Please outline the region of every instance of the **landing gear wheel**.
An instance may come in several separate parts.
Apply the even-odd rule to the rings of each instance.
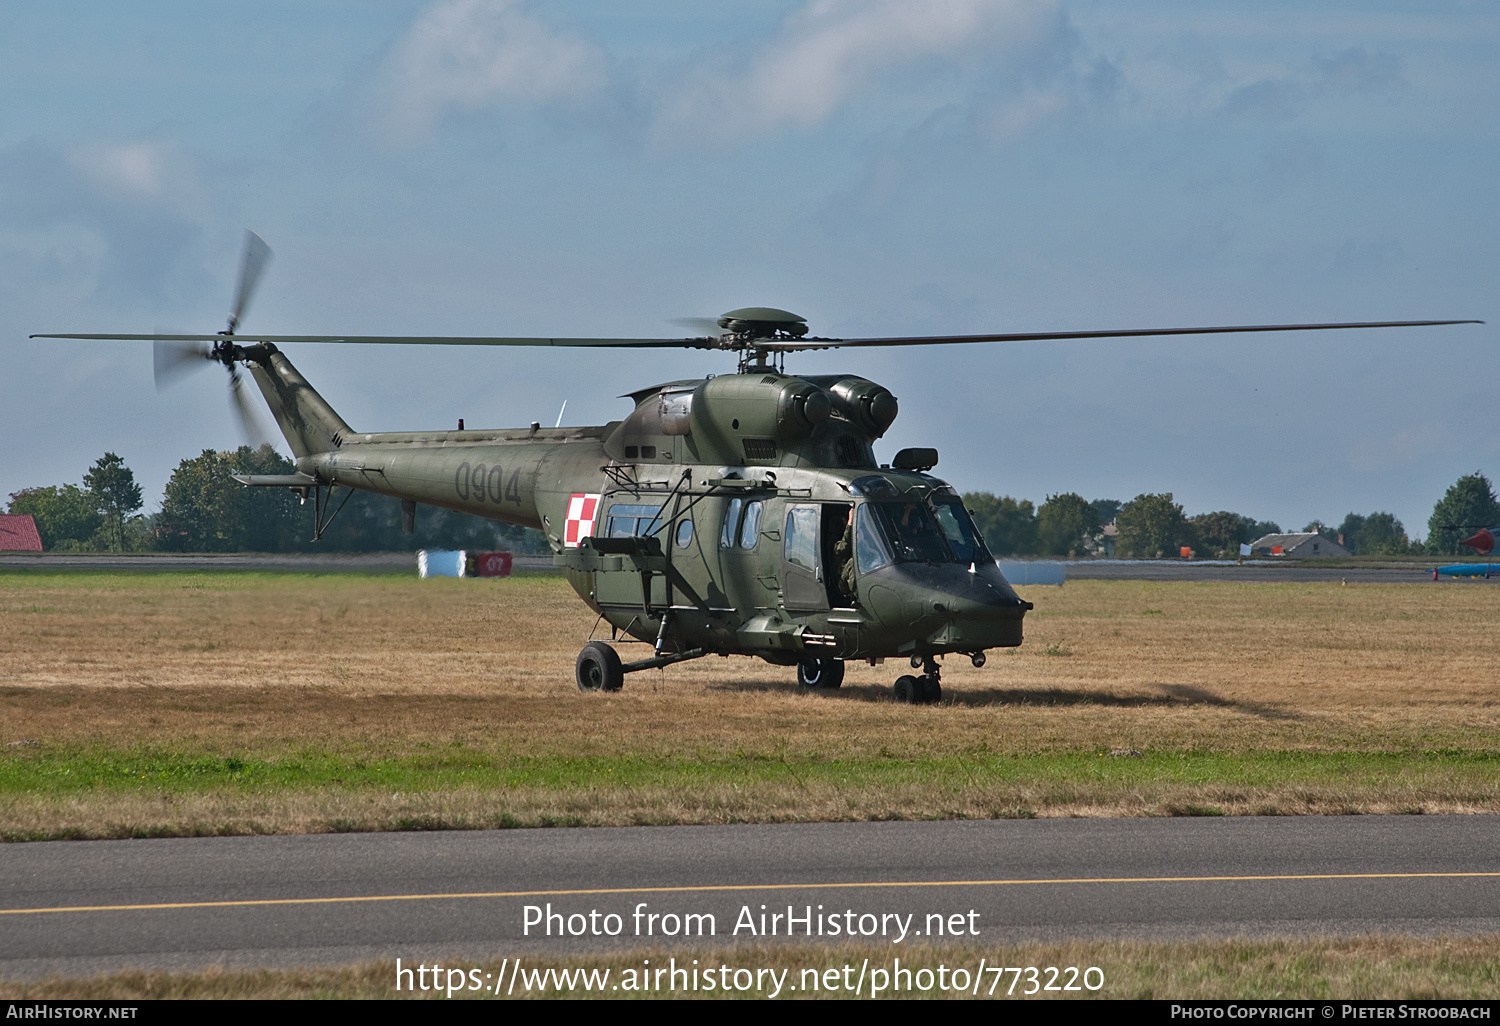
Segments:
[[[942,692],[939,680],[934,676],[925,675],[918,679],[922,687],[922,694],[921,701],[925,704],[937,704],[941,700]]]
[[[575,668],[577,684],[580,690],[586,692],[606,691],[611,692],[620,690],[623,685],[624,673],[619,655],[610,645],[595,641],[585,646],[578,657]]]
[[[823,658],[811,658],[799,662],[797,668],[797,679],[800,686],[808,688],[837,689],[842,685],[845,668],[843,660]]]
[[[897,702],[907,704],[916,704],[922,702],[925,691],[922,682],[919,678],[909,675],[903,675],[897,679],[894,685],[894,696]]]

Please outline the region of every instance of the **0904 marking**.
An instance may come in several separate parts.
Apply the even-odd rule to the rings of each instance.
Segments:
[[[507,480],[502,465],[475,464],[465,461],[458,466],[455,475],[455,492],[460,499],[499,504],[506,501],[521,506],[522,498],[519,488],[520,468],[514,469]]]

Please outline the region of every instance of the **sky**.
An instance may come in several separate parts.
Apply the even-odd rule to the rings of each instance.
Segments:
[[[793,373],[858,372],[893,389],[903,412],[876,452],[935,445],[941,475],[958,487],[1032,499],[1073,490],[1092,500],[1171,491],[1189,514],[1226,508],[1291,529],[1354,512],[1392,511],[1419,537],[1436,500],[1463,473],[1500,474],[1495,367],[1500,269],[1500,8],[1477,0],[1342,3],[995,0],[643,0],[632,5],[578,0],[367,0],[115,3],[0,4],[0,498],[23,487],[74,482],[107,450],[134,469],[152,511],[179,460],[241,442],[216,367],[157,394],[148,343],[27,340],[31,332],[210,332],[224,327],[247,227],[275,250],[243,327],[264,333],[657,337],[681,333],[670,321],[760,304],[798,312],[819,335],[844,337],[1364,320],[1482,318],[1486,326],[1230,337],[1028,343],[799,354],[787,361]],[[658,381],[733,371],[729,354],[292,346],[288,356],[357,431],[550,423],[604,423],[629,413],[621,394]]]

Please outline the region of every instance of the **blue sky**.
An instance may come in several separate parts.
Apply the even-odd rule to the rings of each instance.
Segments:
[[[157,396],[147,346],[24,339],[40,331],[213,331],[223,326],[245,227],[276,250],[246,326],[273,333],[672,335],[669,319],[768,304],[806,315],[817,334],[849,336],[1343,320],[1499,317],[1500,13],[1488,3],[1060,3],[1043,0],[772,0],[645,3],[351,0],[323,3],[68,3],[0,5],[0,431],[0,493],[77,479],[105,449],[122,454],[154,503],[179,459],[239,441],[218,378],[207,372]],[[896,391],[903,413],[877,453],[934,444],[954,485],[1031,498],[1072,490],[1094,499],[1172,490],[1190,513],[1226,508],[1290,526],[1387,509],[1421,536],[1433,503],[1461,473],[1500,475],[1493,325],[1332,335],[1030,344],[799,355],[789,370],[862,372]],[[289,355],[353,426],[365,430],[551,423],[565,399],[571,423],[603,423],[629,411],[619,394],[655,381],[733,369],[723,355],[301,347]]]

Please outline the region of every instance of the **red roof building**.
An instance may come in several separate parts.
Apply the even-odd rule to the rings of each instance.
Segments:
[[[0,551],[42,551],[43,546],[32,515],[0,514]]]

